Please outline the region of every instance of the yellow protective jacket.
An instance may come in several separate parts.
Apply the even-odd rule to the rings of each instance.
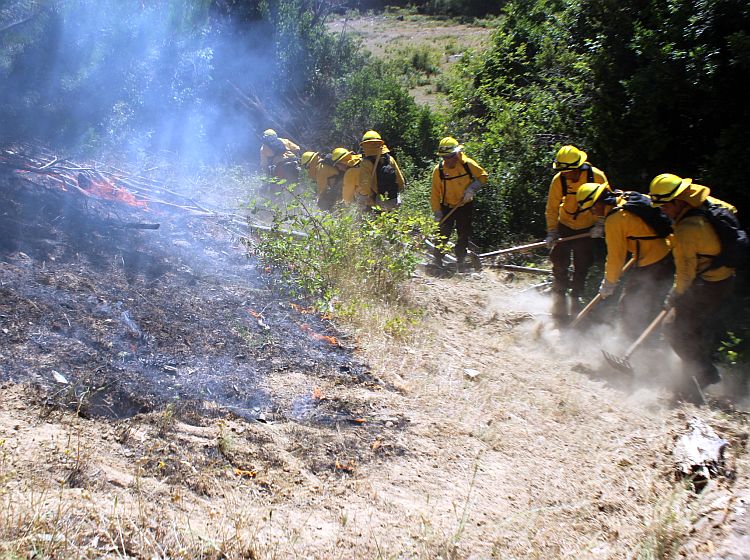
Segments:
[[[731,277],[735,272],[734,268],[722,267],[709,270],[711,262],[710,256],[718,255],[722,248],[717,234],[706,218],[699,215],[686,216],[690,209],[699,207],[706,201],[724,206],[736,214],[736,208],[730,204],[710,196],[710,188],[700,185],[692,184],[676,198],[688,202],[689,206],[675,219],[673,249],[676,270],[675,281],[675,293],[684,294],[697,278],[707,281],[720,281]]]
[[[348,168],[345,172],[343,178],[343,189],[342,198],[345,203],[349,204],[353,202],[359,185],[360,175],[360,169],[362,160],[362,156],[359,154],[352,154],[346,162]]]
[[[574,230],[590,228],[596,221],[596,216],[590,212],[586,212],[576,215],[577,208],[576,193],[579,187],[588,182],[588,174],[586,170],[582,170],[577,181],[566,179],[567,189],[565,196],[563,192],[563,185],[561,179],[561,173],[557,173],[552,179],[549,189],[545,213],[546,219],[547,231],[556,229],[560,223]],[[608,182],[605,173],[592,165],[593,178],[595,183],[601,183]]]
[[[269,147],[265,145],[261,145],[260,156],[260,167],[264,170],[271,165],[275,165],[287,159],[292,159],[300,156],[300,147],[290,140],[283,138],[279,138],[285,145],[286,149],[283,153],[275,155]]]
[[[614,206],[607,209],[608,214],[605,220],[605,240],[607,248],[607,255],[605,267],[605,277],[608,282],[615,283],[620,279],[622,269],[629,253],[636,258],[635,266],[642,267],[653,264],[668,256],[671,250],[671,235],[666,238],[638,239],[643,238],[655,237],[655,231],[643,220],[635,214],[623,209],[614,210]],[[617,206],[621,206],[626,201],[621,197],[617,197]]]
[[[341,180],[342,172],[334,166],[325,163],[321,160],[318,165],[318,168],[316,173],[317,193],[318,195],[322,195],[330,187],[334,186],[336,182]]]
[[[306,171],[308,176],[311,181],[317,184],[317,176],[319,171],[319,167],[321,160],[320,153],[315,153],[307,164],[303,166]]]
[[[359,175],[356,193],[363,197],[368,197],[374,205],[378,190],[377,179],[374,165],[378,155],[389,154],[391,162],[396,174],[396,180],[399,192],[403,191],[405,187],[405,182],[404,177],[395,159],[388,148],[382,140],[368,141],[360,143],[363,151],[361,163],[359,167]]]
[[[486,185],[488,180],[488,173],[476,162],[460,151],[459,155],[460,159],[454,167],[450,168],[441,162],[435,166],[432,175],[431,200],[431,207],[433,211],[441,210],[441,205],[452,207],[460,205],[467,187],[475,180],[480,181],[482,185]],[[441,178],[441,164],[443,173]]]

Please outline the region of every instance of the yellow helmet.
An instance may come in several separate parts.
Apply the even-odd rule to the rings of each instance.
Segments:
[[[303,153],[300,159],[300,164],[302,165],[306,165],[310,163],[314,156],[318,154],[318,152],[308,151]]]
[[[578,207],[577,214],[591,209],[596,203],[604,192],[609,189],[609,183],[585,183],[579,187],[576,193],[576,198]]]
[[[372,141],[382,141],[381,135],[377,132],[373,130],[368,130],[370,131],[365,132],[362,138],[361,143]]]
[[[587,160],[587,154],[574,146],[570,145],[563,146],[558,152],[555,161],[553,164],[553,169],[557,171],[562,171],[580,168]]]
[[[451,137],[445,137],[440,141],[438,149],[437,154],[441,156],[449,156],[455,153],[459,152],[463,150],[463,146],[459,144],[455,138]]]
[[[651,182],[649,188],[649,193],[651,197],[653,206],[660,206],[671,201],[683,192],[692,182],[692,178],[682,178],[673,174],[668,173],[664,173],[655,177]]]
[[[340,162],[343,158],[352,153],[352,152],[345,148],[341,147],[334,149],[331,154],[332,158],[332,161],[334,164]]]
[[[277,134],[275,130],[271,129],[266,129],[263,133],[263,138],[273,138],[277,137]]]

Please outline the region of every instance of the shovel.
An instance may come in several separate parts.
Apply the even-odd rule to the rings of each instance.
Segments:
[[[616,356],[604,350],[601,351],[608,363],[615,369],[632,375],[634,371],[629,360],[634,352],[643,342],[661,323],[672,308],[667,309],[663,309],[653,320],[649,325],[641,334],[630,346],[623,356]]]
[[[597,294],[579,313],[569,325],[570,328],[575,328],[589,313],[598,303],[604,299],[601,294]],[[625,273],[636,261],[635,257],[631,257],[624,265],[621,271],[621,275]]]
[[[527,250],[544,247],[547,245],[546,241],[542,241],[533,243],[509,248],[481,254],[477,256],[482,258],[515,252]],[[555,242],[557,244],[572,240],[583,238],[590,237],[590,232],[579,234],[571,236],[560,238]]]

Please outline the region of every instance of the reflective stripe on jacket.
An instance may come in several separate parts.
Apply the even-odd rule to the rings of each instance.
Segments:
[[[441,210],[441,204],[451,207],[455,207],[461,203],[465,190],[473,180],[478,180],[485,186],[488,180],[488,174],[478,163],[461,152],[460,159],[452,169],[443,164],[443,170],[444,180],[440,175],[440,164],[436,165],[432,173],[431,206],[433,212]],[[468,166],[471,174],[467,173],[464,163]]]
[[[576,194],[579,187],[589,181],[587,171],[582,170],[577,181],[567,180],[567,194],[563,197],[563,187],[561,179],[561,173],[557,173],[552,179],[549,189],[545,213],[547,230],[555,229],[561,223],[574,230],[590,228],[596,221],[596,217],[590,212],[584,212],[576,216],[577,207]],[[592,170],[595,183],[601,183],[608,182],[605,173],[592,165]]]

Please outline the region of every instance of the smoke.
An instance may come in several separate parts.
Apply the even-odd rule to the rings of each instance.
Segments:
[[[0,10],[0,114],[3,125],[0,135],[4,141],[34,140],[75,150],[115,151],[135,159],[157,152],[179,155],[182,161],[214,163],[257,154],[259,131],[286,119],[275,102],[283,92],[285,82],[300,81],[298,68],[279,69],[277,53],[285,47],[276,43],[273,23],[261,18],[257,7],[235,8],[231,14],[221,13],[212,2],[195,2],[124,0],[59,0],[52,2],[20,0],[4,4]]]
[[[632,374],[623,373],[611,367],[602,354],[602,350],[621,358],[634,341],[624,333],[617,319],[615,300],[603,302],[599,315],[592,314],[576,329],[556,326],[551,316],[552,296],[535,290],[527,290],[496,298],[491,307],[504,314],[529,315],[533,320],[521,323],[517,328],[519,343],[539,360],[551,360],[560,365],[605,381],[627,392],[630,397],[640,402],[653,402],[659,393],[668,398],[674,388],[681,384],[687,374],[682,361],[672,348],[663,330],[658,330],[632,353],[629,361],[632,367]],[[750,388],[746,369],[718,364],[723,381],[707,388],[707,397],[731,401],[741,408],[750,405]]]

